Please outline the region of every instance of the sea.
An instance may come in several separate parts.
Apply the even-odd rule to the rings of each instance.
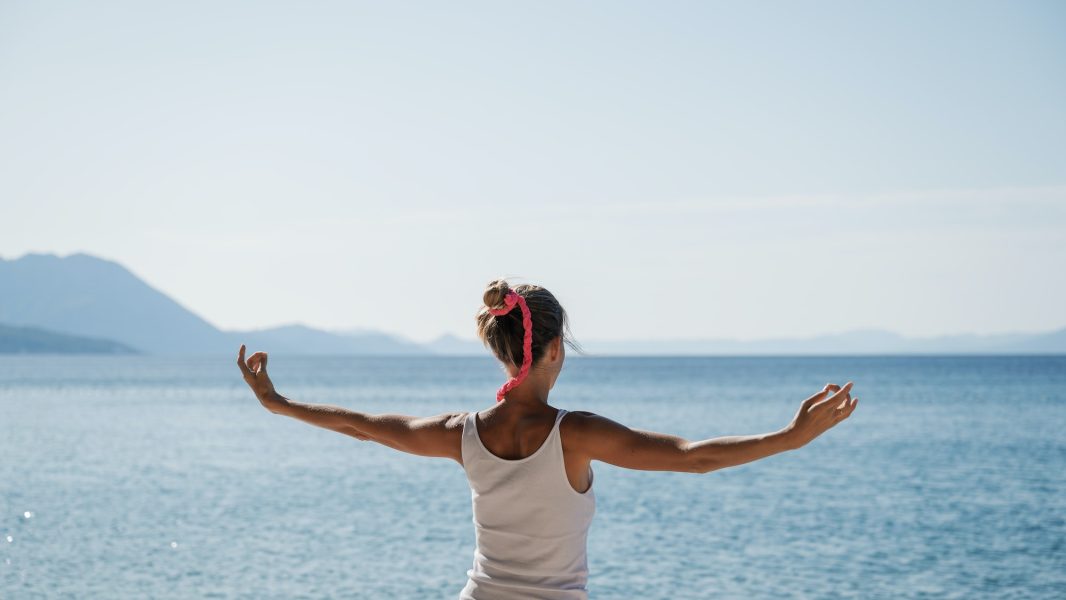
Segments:
[[[809,444],[762,460],[705,474],[635,471],[593,461],[597,511],[588,534],[590,599],[800,598],[1066,598],[1066,357],[1059,356],[719,357],[618,358],[570,356],[550,397],[552,407],[592,411],[632,427],[669,433],[693,440],[776,431],[790,422],[803,399],[830,383],[853,381],[859,404],[852,416]],[[414,456],[271,413],[261,406],[241,378],[234,356],[211,357],[115,356],[0,356],[0,598],[411,598],[457,598],[472,564],[475,540],[468,483],[460,464],[448,459]],[[288,357],[271,354],[269,369],[278,391],[291,398],[367,412],[425,415],[490,408],[504,372],[489,357]]]

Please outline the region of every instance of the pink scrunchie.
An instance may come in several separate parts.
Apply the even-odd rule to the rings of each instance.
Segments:
[[[511,289],[504,297],[504,307],[499,309],[489,308],[489,312],[496,316],[501,316],[510,312],[516,304],[520,305],[524,330],[523,349],[523,361],[517,376],[511,378],[498,389],[496,398],[497,402],[502,401],[506,393],[518,385],[528,374],[532,361],[532,325],[531,314],[523,297]]]

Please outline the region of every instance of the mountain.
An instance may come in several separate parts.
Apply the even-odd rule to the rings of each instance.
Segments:
[[[1015,351],[1024,352],[1044,353],[1055,354],[1066,353],[1066,328],[1060,330],[1042,334],[1034,335],[1022,340],[1018,340],[1010,344],[1009,348]]]
[[[298,324],[248,331],[222,331],[145,282],[118,263],[82,253],[64,256],[31,253],[14,260],[0,260],[0,321],[9,333],[0,342],[28,351],[38,348],[80,348],[84,351],[139,351],[152,354],[233,354],[242,342],[252,351],[261,349],[284,354],[413,355],[489,355],[481,342],[448,334],[422,345],[389,334],[371,330],[325,331]],[[982,354],[1066,353],[1066,329],[1040,334],[960,335],[925,338],[910,338],[879,330],[856,331],[805,338],[787,338],[750,341],[724,340],[666,340],[582,341],[589,355],[739,355]]]
[[[241,343],[248,344],[250,350],[254,351],[259,348],[279,353],[302,354],[399,355],[430,354],[423,346],[382,333],[364,330],[358,333],[329,332],[295,324],[260,330],[240,331],[227,332],[232,340],[231,345],[234,349]]]
[[[731,340],[666,340],[592,341],[583,343],[588,352],[595,355],[860,355],[887,354],[1053,354],[1066,353],[1066,328],[1055,332],[1040,334],[958,335],[921,338],[905,337],[891,332],[876,330],[857,331],[803,338],[785,338],[747,341]]]
[[[179,354],[227,350],[232,345],[223,333],[200,317],[144,282],[118,263],[81,253],[60,257],[54,255],[32,253],[15,260],[0,260],[0,324],[37,327],[74,335],[111,339],[148,353]]]
[[[136,350],[123,344],[109,340],[96,338],[76,336],[58,333],[34,327],[14,327],[0,324],[0,354],[44,353],[53,354],[136,354]]]
[[[258,348],[293,354],[363,354],[370,355],[429,354],[428,350],[410,342],[380,332],[334,333],[296,325],[249,331],[223,331],[143,281],[119,263],[82,253],[61,257],[50,254],[31,253],[14,260],[0,260],[0,323],[10,326],[40,328],[73,336],[108,339],[130,348],[151,354],[233,354],[241,343],[246,343],[252,351]]]
[[[467,339],[461,338],[452,334],[445,334],[423,345],[434,354],[445,355],[469,355],[484,356],[490,352],[480,341],[473,339]]]

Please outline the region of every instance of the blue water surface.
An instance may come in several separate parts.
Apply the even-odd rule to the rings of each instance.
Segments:
[[[851,418],[800,450],[708,474],[629,471],[594,461],[597,514],[589,533],[590,598],[1063,598],[1066,591],[1066,357],[666,358],[569,358],[550,400],[554,407],[594,411],[636,428],[666,432],[693,439],[774,431],[789,423],[801,400],[829,382],[853,381],[861,404]],[[261,407],[241,379],[233,358],[0,356],[0,598],[455,598],[473,560],[474,539],[469,489],[461,466],[453,461],[413,456],[270,413]],[[300,401],[336,404],[365,412],[422,415],[492,407],[502,371],[488,358],[273,358],[269,367],[279,391]]]

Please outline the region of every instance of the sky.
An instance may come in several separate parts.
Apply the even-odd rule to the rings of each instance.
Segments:
[[[114,260],[218,327],[235,330],[296,323],[327,329],[376,329],[423,341],[448,332],[471,339],[484,285],[499,275],[545,286],[563,302],[578,340],[790,337],[881,328],[911,336],[1048,330],[1066,326],[1066,9],[1061,2],[506,2],[181,2],[18,2],[0,1],[0,258],[11,260],[28,252],[87,253]]]

